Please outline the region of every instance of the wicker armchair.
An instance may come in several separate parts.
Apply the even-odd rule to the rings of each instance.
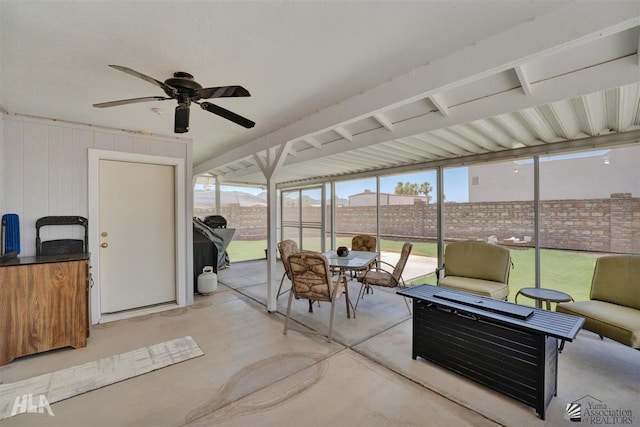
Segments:
[[[331,342],[335,307],[335,303],[344,293],[347,313],[347,318],[350,318],[350,311],[347,282],[345,276],[341,274],[336,282],[332,280],[327,258],[319,253],[303,252],[289,256],[288,260],[289,262],[292,281],[291,291],[289,296],[284,325],[284,335],[287,335],[288,326],[293,296],[297,299],[306,299],[310,301],[326,301],[331,303],[331,308],[329,326],[327,337],[328,342]]]

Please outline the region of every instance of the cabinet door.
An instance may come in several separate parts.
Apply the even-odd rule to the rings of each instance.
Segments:
[[[7,363],[15,357],[67,346],[78,347],[86,347],[88,317],[87,312],[87,261],[74,261],[69,262],[38,264],[0,268],[1,285],[0,290],[0,317],[1,321],[0,340],[0,364]]]

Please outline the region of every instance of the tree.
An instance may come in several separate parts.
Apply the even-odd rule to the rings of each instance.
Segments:
[[[424,194],[430,204],[432,197],[430,194],[433,189],[430,183],[425,181],[425,182],[420,185],[419,190],[419,194]]]
[[[425,182],[419,185],[416,183],[404,182],[398,182],[394,190],[395,194],[404,195],[424,195],[427,199],[430,203],[433,197],[429,194],[434,190],[429,182]]]

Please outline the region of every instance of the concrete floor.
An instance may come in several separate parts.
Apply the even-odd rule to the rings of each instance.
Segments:
[[[359,303],[356,318],[347,319],[343,301],[336,306],[333,344],[309,331],[326,331],[330,306],[326,303],[314,307],[314,313],[307,313],[307,301],[293,301],[292,328],[286,337],[281,333],[288,294],[279,297],[278,313],[268,313],[264,305],[266,289],[266,262],[257,261],[235,264],[219,273],[219,291],[207,296],[197,296],[194,306],[93,326],[87,348],[63,349],[17,359],[0,369],[0,382],[8,383],[187,335],[192,336],[205,355],[50,405],[56,417],[43,414],[23,414],[0,422],[0,426],[286,426],[290,425],[311,426],[548,426],[575,425],[565,417],[565,404],[581,399],[584,408],[595,402],[631,413],[631,425],[640,425],[640,352],[583,331],[573,343],[568,343],[559,358],[558,393],[548,406],[546,422],[539,420],[532,409],[421,359],[411,360],[411,319],[402,298],[387,290],[377,289]],[[359,286],[351,281],[350,289],[354,300]],[[586,424],[595,424],[595,420],[582,420]]]

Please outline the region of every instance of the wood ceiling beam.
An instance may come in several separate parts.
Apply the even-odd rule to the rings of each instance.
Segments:
[[[316,139],[312,136],[307,136],[302,140],[317,149],[321,150],[322,148],[322,144]]]
[[[531,95],[532,91],[531,85],[528,78],[524,65],[519,65],[515,67],[514,68],[517,76],[525,95]]]
[[[394,128],[393,124],[384,113],[378,113],[373,115],[373,118],[379,123],[386,129],[391,132],[393,132]]]
[[[333,129],[338,135],[339,135],[343,138],[351,142],[353,141],[353,135],[343,127],[339,126],[338,126]]]
[[[446,104],[442,98],[439,94],[434,94],[430,96],[428,96],[428,98],[440,112],[444,117],[449,116],[449,109]]]

